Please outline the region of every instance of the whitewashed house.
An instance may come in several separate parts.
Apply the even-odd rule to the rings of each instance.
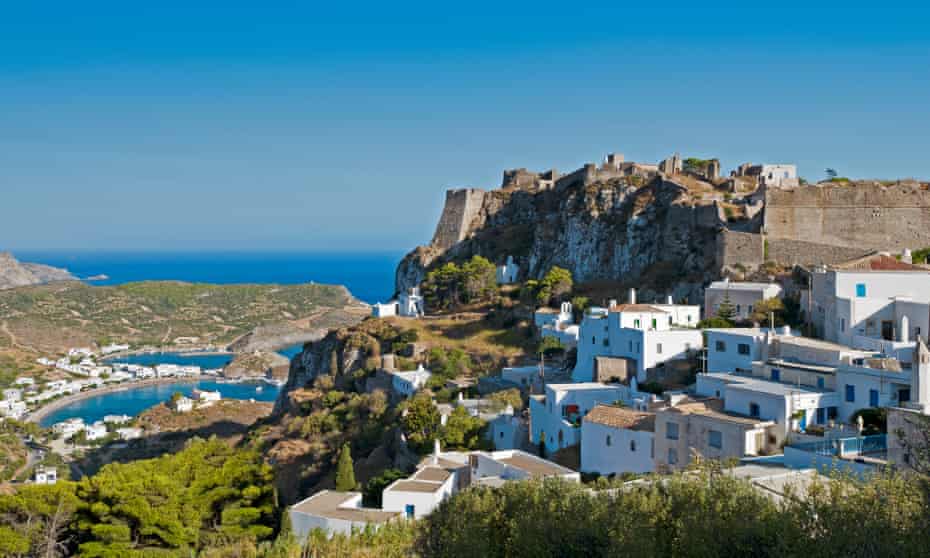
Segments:
[[[172,407],[174,411],[180,413],[184,413],[192,411],[194,406],[194,401],[186,396],[182,396],[173,401]]]
[[[108,433],[107,426],[102,421],[98,421],[90,425],[86,426],[84,431],[87,441],[93,441],[100,440],[106,437]]]
[[[130,345],[126,344],[118,344],[115,343],[101,347],[101,353],[105,355],[129,350]]]
[[[711,283],[705,290],[705,298],[704,315],[709,317],[717,315],[720,305],[724,300],[728,299],[733,308],[735,318],[744,321],[750,318],[758,302],[774,298],[781,298],[783,290],[781,286],[775,283],[745,282],[731,282],[727,277],[723,280]]]
[[[802,295],[802,309],[811,311],[809,318],[824,339],[852,347],[885,351],[903,349],[908,354],[918,336],[927,341],[930,330],[930,270],[899,260],[887,254],[875,254],[829,267],[820,267],[811,273],[811,289]]]
[[[417,369],[413,371],[402,372],[392,371],[387,373],[391,376],[392,387],[393,391],[405,397],[409,397],[413,395],[427,384],[432,375],[429,371],[419,364]]]
[[[220,401],[222,398],[220,391],[212,391],[196,389],[192,391],[192,399],[198,402],[202,405],[207,404],[211,404]]]
[[[424,299],[420,292],[418,287],[412,287],[406,292],[400,294],[396,300],[389,301],[388,303],[377,303],[372,306],[372,316],[382,318],[396,316],[417,318],[424,315]]]
[[[509,284],[518,283],[519,267],[514,261],[512,256],[508,255],[505,264],[497,266],[496,275],[496,280],[498,284]]]
[[[34,475],[34,484],[49,485],[56,484],[58,479],[57,469],[53,467],[40,467],[35,468]]]
[[[27,405],[25,401],[7,400],[0,400],[0,416],[16,420],[20,419],[27,413]]]
[[[59,434],[64,439],[69,439],[79,432],[84,430],[86,426],[82,418],[71,418],[53,425],[52,429],[54,433]]]
[[[623,390],[619,386],[590,382],[585,383],[555,384],[545,385],[545,395],[531,395],[529,400],[531,443],[538,444],[542,439],[548,452],[554,452],[560,449],[579,444],[581,437],[582,418],[598,404],[614,404],[623,397]]]
[[[17,377],[14,382],[15,385],[20,386],[35,386],[35,380],[30,377]]]
[[[736,330],[708,330],[708,368],[711,374],[699,374],[697,380],[698,394],[725,398],[727,410],[777,421],[782,436],[793,430],[803,430],[810,425],[824,426],[833,423],[849,423],[857,410],[868,408],[900,406],[913,401],[913,385],[919,385],[919,376],[925,367],[919,363],[919,356],[925,344],[921,338],[906,359],[851,348],[830,342],[750,329]],[[750,356],[754,359],[747,365],[744,359],[749,360]]]
[[[534,323],[539,330],[541,337],[552,337],[558,340],[564,346],[568,348],[577,346],[580,330],[579,326],[574,324],[574,319],[571,302],[563,302],[558,310],[547,308],[537,309],[534,313]]]
[[[3,399],[7,401],[18,401],[22,400],[23,393],[22,389],[14,388],[3,389],[2,393]]]
[[[312,531],[319,529],[331,535],[336,534],[351,535],[354,530],[363,530],[369,527],[376,528],[390,521],[401,519],[403,514],[362,507],[362,494],[358,492],[342,492],[331,490],[323,490],[290,507],[289,512],[291,527],[296,538],[301,541],[306,540]]]
[[[143,435],[143,429],[136,427],[122,427],[124,428],[119,428],[115,431],[120,440],[127,441],[141,438]]]
[[[671,361],[684,361],[704,346],[702,332],[695,327],[700,319],[699,306],[667,304],[617,304],[613,302],[606,312],[588,312],[581,323],[578,343],[577,360],[572,376],[574,381],[581,382],[608,379],[597,372],[596,357],[608,357],[616,360],[626,370],[625,377],[635,377],[640,383],[662,377],[663,369]],[[635,291],[631,290],[630,299],[635,301]]]
[[[410,478],[397,480],[383,490],[382,497],[382,507],[385,511],[402,513],[405,518],[412,519],[419,519],[429,514],[444,500],[452,495],[457,489],[457,473],[437,465],[419,468]]]
[[[123,414],[121,415],[105,415],[102,420],[106,424],[111,424],[116,425],[128,423],[132,420],[132,417],[128,415]]]
[[[654,458],[654,441],[655,413],[636,410],[632,408],[609,405],[597,405],[583,418],[581,430],[581,471],[606,475],[626,473],[648,473],[655,471]]]

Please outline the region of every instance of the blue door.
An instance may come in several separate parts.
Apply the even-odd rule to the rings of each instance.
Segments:
[[[871,389],[869,393],[869,406],[875,408],[879,406],[879,394],[878,390]]]
[[[780,369],[776,368],[772,368],[771,371],[771,380],[776,382],[780,381]]]
[[[802,411],[801,410],[802,414],[799,421],[799,429],[803,431],[804,430],[806,429],[806,422],[807,418],[806,411]]]
[[[415,516],[415,506],[413,505],[409,505],[409,504],[405,506],[405,516],[410,519],[414,518]]]

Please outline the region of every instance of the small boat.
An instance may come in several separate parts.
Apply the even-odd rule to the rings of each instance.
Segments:
[[[261,385],[257,385],[259,386],[256,386],[255,391],[260,393],[261,392],[263,391],[263,387]]]

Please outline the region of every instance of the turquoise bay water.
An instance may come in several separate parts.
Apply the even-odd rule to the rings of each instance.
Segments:
[[[260,383],[227,383],[208,380],[193,382],[182,382],[134,387],[130,385],[126,390],[101,394],[83,399],[49,414],[40,421],[41,426],[46,427],[70,418],[82,418],[88,423],[100,420],[107,414],[123,414],[134,416],[155,405],[165,402],[177,391],[189,396],[194,389],[213,391],[219,391],[224,399],[253,400],[271,402],[275,401],[280,390],[277,386]],[[261,391],[256,390],[260,385]]]
[[[224,399],[275,401],[280,390],[278,386],[263,383],[228,383],[205,380],[196,382],[180,382],[156,385],[140,386],[127,385],[124,391],[105,393],[77,401],[50,414],[40,421],[41,426],[46,427],[70,418],[82,418],[87,424],[102,419],[105,415],[114,414],[137,415],[148,408],[166,401],[176,391],[189,396],[193,389],[219,391]],[[232,360],[232,354],[211,354],[164,352],[138,354],[114,358],[110,362],[152,366],[163,364],[175,364],[185,366],[198,366],[204,369],[222,368]],[[290,359],[302,350],[303,344],[288,347],[277,352]],[[261,391],[256,390],[260,385]]]

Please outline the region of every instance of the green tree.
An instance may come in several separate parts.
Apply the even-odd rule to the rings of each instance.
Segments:
[[[535,296],[537,305],[544,306],[558,302],[567,294],[570,293],[573,287],[573,280],[571,272],[563,268],[554,265],[538,283],[533,283],[536,289]]]
[[[734,306],[731,301],[729,294],[729,291],[726,291],[723,298],[717,307],[716,317],[725,320],[732,323],[736,315],[736,311]]]
[[[784,304],[780,298],[771,298],[759,301],[754,306],[751,316],[751,320],[767,327],[771,321],[771,315],[774,314],[774,321],[776,326],[780,326],[785,324],[785,315],[786,309]]]
[[[438,437],[441,420],[439,412],[428,395],[424,393],[418,393],[407,402],[405,413],[402,414],[401,423],[409,444],[414,450],[423,454],[430,450],[434,439]]]
[[[356,481],[354,473],[354,466],[351,454],[351,449],[349,443],[345,443],[342,448],[338,461],[337,469],[335,478],[336,490],[345,492],[355,490],[356,486]]]
[[[580,323],[585,312],[590,305],[590,301],[588,297],[582,296],[576,296],[571,299],[573,314],[576,323]]]
[[[448,449],[465,451],[481,449],[482,445],[482,432],[486,422],[477,417],[472,417],[464,406],[456,406],[449,417],[446,424],[441,430],[441,437],[444,447]]]
[[[461,283],[461,270],[454,262],[450,262],[428,273],[422,285],[422,289],[425,300],[429,307],[441,310],[449,309],[460,303],[461,297],[460,289]]]
[[[380,474],[372,478],[366,483],[363,495],[365,505],[378,508],[382,507],[382,494],[384,489],[396,480],[408,477],[403,471],[396,469],[386,469]]]
[[[461,290],[465,302],[476,302],[486,300],[492,296],[497,291],[496,276],[496,268],[493,263],[481,256],[475,255],[461,267]]]

